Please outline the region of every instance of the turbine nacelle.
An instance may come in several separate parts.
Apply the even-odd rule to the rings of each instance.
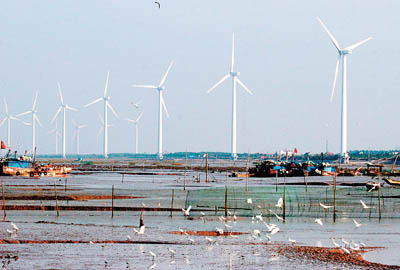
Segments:
[[[341,55],[345,55],[353,53],[352,52],[352,50],[343,49],[345,50],[340,50],[339,53]]]
[[[230,74],[233,78],[234,77],[240,75],[240,72],[235,72],[231,71]]]

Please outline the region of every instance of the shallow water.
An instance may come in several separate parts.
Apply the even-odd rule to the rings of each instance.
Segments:
[[[200,217],[200,213],[195,211],[191,213],[193,219],[185,218],[181,212],[174,212],[172,219],[169,212],[145,212],[144,217],[146,228],[145,234],[140,236],[134,235],[133,228],[138,226],[140,212],[115,212],[113,219],[110,212],[82,211],[61,211],[59,218],[54,211],[7,211],[5,222],[0,222],[0,239],[45,240],[77,240],[81,241],[126,240],[128,234],[132,240],[151,241],[166,241],[174,243],[170,245],[152,244],[18,244],[0,245],[0,252],[19,255],[18,261],[12,260],[5,266],[11,269],[47,269],[51,268],[74,269],[97,269],[101,268],[118,269],[148,269],[153,263],[149,250],[157,253],[155,269],[273,269],[349,269],[348,265],[339,265],[303,260],[291,260],[274,252],[273,245],[282,243],[289,244],[288,238],[296,239],[298,245],[333,247],[330,237],[335,237],[338,244],[343,237],[346,241],[363,242],[368,246],[376,246],[385,247],[362,255],[369,261],[390,264],[400,265],[400,259],[397,255],[397,249],[400,245],[399,218],[389,218],[392,212],[394,217],[399,216],[396,198],[385,199],[386,213],[380,223],[377,217],[375,207],[371,216],[363,210],[357,201],[360,196],[373,196],[364,189],[356,188],[357,193],[348,205],[343,201],[342,207],[351,207],[347,212],[357,212],[357,221],[366,225],[356,228],[352,219],[340,212],[334,224],[332,220],[332,211],[321,210],[316,202],[304,208],[313,210],[296,212],[297,207],[292,207],[292,215],[287,216],[286,223],[282,223],[272,216],[268,216],[255,205],[262,202],[265,209],[272,208],[280,215],[281,211],[272,205],[282,193],[282,187],[278,187],[278,195],[265,196],[258,201],[255,194],[272,194],[275,189],[275,179],[249,179],[249,193],[242,192],[246,181],[228,178],[228,189],[236,189],[235,196],[231,195],[229,205],[246,204],[247,197],[254,195],[254,206],[243,212],[236,223],[230,222],[233,231],[249,233],[256,229],[261,230],[261,237],[256,239],[247,234],[241,235],[236,239],[229,237],[212,237],[218,244],[208,245],[204,236],[189,236],[194,240],[194,244],[190,244],[188,236],[171,234],[168,232],[182,230],[207,230],[214,231],[216,227],[223,228],[223,223],[216,217],[224,214],[223,207],[216,212],[208,210],[205,223]],[[115,200],[114,205],[139,206],[143,203],[152,207],[170,207],[172,188],[175,194],[174,203],[175,208],[187,207],[189,198],[198,198],[198,193],[209,196],[208,190],[218,190],[218,197],[208,197],[208,201],[224,203],[225,174],[215,174],[216,182],[198,183],[187,179],[186,186],[187,190],[183,190],[183,175],[123,175],[112,173],[98,173],[89,175],[73,175],[67,179],[33,179],[1,178],[1,184],[44,187],[50,185],[47,191],[28,191],[53,194],[54,180],[59,194],[79,193],[84,194],[111,194],[111,185],[115,186],[116,195],[127,194],[146,197],[142,199]],[[280,232],[272,236],[272,243],[265,246],[267,229],[263,223],[252,220],[252,216],[263,212],[263,219],[280,227]],[[330,200],[330,187],[309,187],[307,193],[318,198],[323,203]],[[94,201],[59,201],[59,205],[111,205],[110,200],[96,200]],[[54,201],[7,201],[7,204],[45,204],[54,205]],[[18,233],[10,238],[5,229],[10,229],[11,220],[20,228]],[[6,194],[21,194],[25,192],[6,185]],[[370,179],[364,177],[344,178],[348,182],[365,182]],[[303,187],[288,187],[288,194],[297,188],[297,193],[306,194]],[[331,178],[308,178],[308,181],[331,181]],[[288,178],[287,182],[301,182],[304,178]],[[322,218],[324,225],[320,226],[313,221],[317,217]],[[176,250],[175,258],[171,258],[168,247]],[[289,203],[295,206],[295,198],[302,200],[300,196],[294,196]],[[187,178],[192,180],[198,173],[190,173]],[[193,211],[198,208],[196,204],[192,204]],[[64,183],[67,191],[63,193]],[[374,204],[377,198],[372,197]]]

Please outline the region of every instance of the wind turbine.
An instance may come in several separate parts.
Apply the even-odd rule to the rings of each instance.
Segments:
[[[58,155],[58,137],[61,137],[61,135],[59,131],[58,130],[58,123],[56,120],[56,127],[52,130],[47,133],[50,134],[54,133],[55,135],[55,143],[56,149],[55,154]]]
[[[125,120],[129,121],[130,122],[134,123],[135,127],[135,154],[138,154],[138,127],[139,121],[143,114],[143,112],[141,112],[138,117],[134,120],[126,118]]]
[[[9,114],[8,109],[7,103],[5,98],[4,97],[4,102],[6,115],[3,119],[0,124],[0,128],[7,120],[7,146],[10,147],[10,140],[11,120],[14,120],[21,121],[21,120]],[[22,122],[25,124],[28,124],[26,123]]]
[[[371,37],[354,44],[344,48],[341,48],[338,42],[334,36],[330,32],[320,18],[317,17],[317,19],[327,33],[330,39],[338,52],[338,58],[336,64],[334,80],[331,95],[331,103],[333,98],[333,97],[337,79],[339,68],[340,63],[342,63],[342,88],[341,111],[341,156],[344,160],[345,163],[348,163],[349,155],[348,157],[347,138],[348,140],[347,131],[347,55],[352,53],[353,50],[373,38]]]
[[[64,103],[61,87],[59,82],[58,84],[58,88],[60,97],[61,104],[59,108],[55,114],[51,122],[52,124],[62,110],[63,112],[63,124],[62,143],[62,157],[65,158],[66,158],[66,110],[79,111],[76,109],[71,107],[67,104]]]
[[[76,140],[77,154],[78,156],[80,153],[80,140],[78,139],[80,139],[79,135],[80,137],[80,129],[85,127],[88,125],[78,125],[73,119],[72,122],[75,128],[74,136]]]
[[[237,116],[236,105],[236,89],[237,83],[242,86],[244,90],[248,92],[250,95],[254,95],[253,94],[244,84],[237,76],[241,73],[237,71],[235,73],[234,68],[234,34],[233,32],[232,39],[232,51],[231,68],[229,73],[227,74],[211,88],[206,92],[209,93],[231,76],[232,78],[232,123],[231,146],[231,153],[233,160],[237,160],[237,152],[236,148],[237,134],[237,119],[236,114]]]
[[[162,78],[158,86],[152,85],[132,85],[132,87],[147,88],[154,89],[158,90],[159,96],[159,119],[158,136],[158,157],[159,159],[163,159],[162,145],[163,141],[162,118],[162,110],[164,110],[167,117],[169,117],[169,116],[165,103],[163,96],[163,90],[165,90],[165,86],[164,84],[168,74],[173,64],[172,60],[166,72]]]
[[[98,144],[98,139],[100,135],[103,130],[104,125],[104,121],[100,113],[98,113],[99,118],[101,123],[100,126],[100,127],[97,134],[97,142]],[[114,125],[108,125],[108,127],[112,127]]]
[[[32,114],[32,123],[31,121],[32,129],[32,153],[36,154],[35,153],[36,143],[36,137],[35,139],[36,131],[36,125],[35,127],[36,121],[42,128],[42,125],[38,117],[37,116],[37,112],[36,108],[37,102],[38,92],[36,92],[32,108],[31,110],[27,111],[17,115],[16,117],[18,117],[29,114]]]
[[[85,107],[91,106],[92,105],[103,100],[104,102],[104,119],[103,123],[104,135],[104,158],[108,158],[108,108],[109,108],[115,116],[115,117],[119,118],[117,114],[113,108],[109,103],[110,97],[107,96],[107,92],[109,77],[109,72],[108,70],[105,86],[104,93],[103,97],[100,97],[89,103],[84,106]]]

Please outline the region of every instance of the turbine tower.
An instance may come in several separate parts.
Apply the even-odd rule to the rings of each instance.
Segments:
[[[35,154],[36,142],[36,125],[35,127],[36,121],[42,128],[42,125],[38,117],[37,116],[37,112],[36,108],[38,93],[36,92],[32,108],[31,110],[27,111],[17,115],[16,117],[18,117],[29,114],[32,114],[32,118],[31,122],[32,128],[32,153]]]
[[[334,36],[330,32],[320,18],[317,19],[327,33],[330,39],[338,52],[338,60],[337,58],[335,73],[333,85],[331,93],[331,103],[333,98],[339,69],[340,62],[342,65],[342,88],[341,111],[341,148],[340,150],[341,156],[346,164],[349,162],[348,150],[348,146],[347,125],[347,67],[347,55],[352,53],[353,50],[373,38],[371,37],[354,44],[344,48],[341,48],[338,42]]]
[[[143,112],[141,112],[138,117],[134,120],[126,118],[127,121],[134,123],[135,127],[135,154],[138,154],[138,127],[139,121],[143,114]]]
[[[219,85],[231,76],[232,78],[232,122],[231,145],[231,153],[233,160],[237,160],[237,147],[236,149],[237,142],[236,144],[237,138],[237,114],[236,105],[237,101],[236,96],[236,89],[237,83],[242,86],[244,90],[248,92],[250,95],[254,95],[253,94],[244,84],[237,76],[241,73],[237,71],[235,73],[234,68],[234,34],[233,32],[232,39],[232,49],[231,68],[229,73],[227,74],[211,88],[206,92],[209,93],[213,90]]]
[[[61,135],[59,131],[58,130],[58,123],[56,120],[56,125],[54,129],[48,132],[48,134],[52,134],[53,132],[55,135],[55,147],[56,147],[55,151],[55,155],[58,155],[58,137],[61,137]]]
[[[77,154],[78,156],[80,153],[80,129],[85,127],[88,125],[78,125],[73,119],[72,122],[75,128],[74,136],[76,140]]]
[[[154,89],[158,90],[159,96],[159,116],[158,123],[159,121],[158,132],[158,157],[159,159],[163,159],[163,145],[162,147],[163,142],[162,117],[162,110],[164,110],[167,117],[169,117],[169,116],[165,103],[163,96],[163,90],[165,90],[165,86],[164,84],[168,74],[173,64],[172,60],[166,72],[162,78],[158,86],[152,85],[132,85],[132,87],[147,88]]]
[[[115,116],[117,118],[119,117],[109,102],[110,98],[110,97],[107,96],[107,92],[109,77],[109,72],[107,72],[107,76],[105,86],[103,97],[100,97],[89,103],[84,106],[85,107],[91,106],[92,105],[103,100],[104,102],[104,123],[103,121],[104,128],[103,126],[104,132],[104,158],[108,158],[108,108],[109,108]]]
[[[62,156],[65,160],[66,156],[66,110],[79,111],[76,109],[71,107],[67,104],[64,103],[61,87],[59,82],[58,84],[58,88],[60,97],[61,104],[59,108],[55,114],[51,122],[51,124],[53,123],[61,111],[62,109],[63,113],[63,124],[62,143]]]
[[[14,120],[21,121],[21,120],[9,114],[8,109],[7,103],[5,98],[4,97],[4,102],[6,115],[3,119],[0,124],[0,128],[7,120],[7,146],[10,147],[11,147],[11,143],[10,141],[11,135],[10,137],[11,124],[11,120]],[[24,124],[26,124],[25,122]]]

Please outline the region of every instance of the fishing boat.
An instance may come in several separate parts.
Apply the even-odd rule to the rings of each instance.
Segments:
[[[400,181],[398,180],[396,180],[386,177],[381,178],[387,183],[394,186],[400,186]]]

